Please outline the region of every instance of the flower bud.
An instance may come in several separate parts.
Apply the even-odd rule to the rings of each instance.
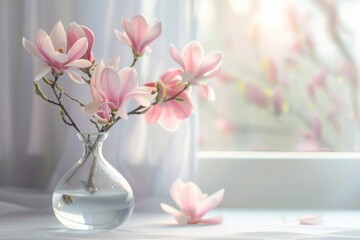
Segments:
[[[40,87],[40,85],[36,82],[34,82],[35,93],[43,99],[47,101],[48,99],[48,98],[43,92]]]
[[[156,83],[156,87],[158,94],[156,98],[156,102],[161,102],[166,99],[167,95],[167,87],[163,81],[162,80],[158,80]]]

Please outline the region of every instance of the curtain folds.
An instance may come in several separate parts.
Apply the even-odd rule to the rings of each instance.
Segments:
[[[61,176],[79,159],[82,152],[82,146],[76,135],[74,130],[63,124],[55,107],[44,102],[33,93],[33,76],[40,62],[23,49],[21,40],[23,36],[33,42],[38,27],[49,33],[56,22],[61,20],[66,27],[72,21],[88,26],[94,31],[96,39],[93,51],[96,59],[104,58],[105,62],[118,53],[121,57],[121,67],[131,64],[131,50],[117,40],[113,32],[115,28],[121,30],[120,20],[125,17],[129,18],[142,13],[148,20],[155,17],[163,23],[163,33],[160,39],[152,45],[152,52],[142,58],[136,66],[141,84],[155,80],[170,67],[176,67],[176,63],[169,57],[169,46],[173,42],[179,49],[196,37],[196,19],[193,1],[172,1],[161,0],[141,1],[105,1],[85,0],[71,1],[39,0],[19,1],[1,0],[1,31],[2,35],[0,47],[2,55],[0,67],[1,74],[0,87],[0,124],[1,128],[0,141],[0,185],[44,189],[51,191]],[[131,116],[128,120],[122,121],[111,130],[108,140],[104,144],[104,157],[119,170],[129,181],[139,200],[152,196],[167,196],[170,184],[179,176],[184,180],[191,178],[194,170],[196,145],[195,140],[196,128],[194,115],[189,121],[182,123],[177,132],[170,134],[156,125],[147,126],[142,116]],[[85,102],[90,102],[90,97],[84,88],[64,78],[62,83],[71,94],[79,96]],[[84,131],[95,131],[77,105],[71,104],[70,111]]]

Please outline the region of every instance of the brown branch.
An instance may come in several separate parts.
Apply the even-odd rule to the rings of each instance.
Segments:
[[[62,93],[71,100],[76,102],[82,107],[86,106],[78,100],[73,97],[64,91],[63,92],[63,88],[59,87],[56,83],[55,86],[61,93]],[[60,95],[59,97],[61,97]]]
[[[83,77],[81,78],[88,84],[90,84],[90,79],[87,79]]]
[[[94,124],[98,131],[100,132],[100,129],[97,123],[97,122],[92,119],[90,119],[90,122]]]
[[[76,130],[77,132],[81,132],[79,128],[69,114],[63,105],[61,101],[60,97],[57,93],[56,91],[56,87],[55,86],[58,80],[58,76],[55,76],[55,78],[54,83],[50,85],[53,92],[58,101],[58,105],[66,116],[70,122],[72,124],[69,126],[73,126]]]
[[[151,106],[148,107],[140,106],[127,113],[127,115],[138,115],[146,113],[151,107],[161,102],[155,102],[156,103],[152,103]],[[182,93],[189,88],[191,84],[188,82],[187,82],[182,90],[181,90],[176,94],[171,97],[164,100],[162,102],[167,102],[172,100],[176,100],[177,97]],[[118,122],[118,121],[122,119],[119,117],[117,117],[113,122],[108,125],[103,127],[101,130],[103,132],[109,131],[110,128]]]
[[[176,94],[171,97],[164,100],[161,102],[167,102],[175,99],[182,93],[187,89],[189,88],[191,84],[188,82],[187,81],[183,89]],[[157,104],[156,102],[154,105]]]

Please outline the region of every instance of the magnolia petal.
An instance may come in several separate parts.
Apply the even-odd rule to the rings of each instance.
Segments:
[[[169,84],[178,76],[181,76],[182,72],[182,70],[181,69],[173,68],[171,69],[170,69],[163,74],[160,78],[164,83],[168,85]]]
[[[49,36],[44,30],[40,29],[39,29],[36,35],[36,44],[39,50],[42,49],[44,52],[49,53],[55,51],[53,44],[50,37]]]
[[[109,66],[115,69],[118,69],[119,68],[120,60],[120,56],[115,56],[109,60],[106,64],[106,66]]]
[[[77,73],[73,71],[68,69],[68,70],[63,71],[66,72],[71,79],[77,83],[82,84],[84,83],[84,81],[81,76]]]
[[[121,87],[121,83],[122,79],[119,78],[119,74],[113,69],[109,67],[105,67],[101,74],[101,78],[100,82],[102,91],[104,92],[105,96],[109,102],[111,102],[115,104],[115,106],[120,107]]]
[[[36,81],[40,79],[48,73],[51,69],[52,68],[47,65],[44,65],[40,67],[36,73],[34,79],[34,81]]]
[[[41,59],[42,59],[42,57],[39,51],[33,43],[29,41],[25,38],[23,36],[22,42],[24,47],[28,52],[37,57]]]
[[[146,120],[148,124],[152,124],[158,121],[162,113],[162,108],[158,106],[154,105],[156,106],[153,106],[146,112],[145,116],[145,120]]]
[[[67,38],[68,38],[68,42],[69,46],[67,47],[71,48],[75,42],[79,39],[86,36],[83,30],[80,25],[75,22],[71,22],[68,27]]]
[[[150,93],[146,93],[146,94],[134,92],[134,93],[130,95],[131,96],[126,98],[130,100],[133,99],[140,105],[146,108],[151,106],[151,100],[149,99],[153,99]]]
[[[206,213],[219,205],[223,199],[225,191],[226,190],[222,189],[213,194],[203,201],[201,203],[198,210],[196,217],[199,218],[200,218]]]
[[[181,215],[179,216],[175,216],[175,218],[178,223],[178,224],[183,225],[188,224],[188,223],[190,219],[190,217],[185,215]]]
[[[208,100],[211,101],[215,101],[215,93],[213,89],[209,86],[205,85],[206,86],[199,86],[200,93]]]
[[[162,31],[162,24],[159,22],[157,22],[152,28],[148,34],[141,42],[139,46],[139,50],[143,52],[146,46],[148,46],[150,44],[160,36]]]
[[[55,51],[59,51],[57,50],[62,49],[65,53],[67,50],[67,40],[65,31],[63,25],[61,21],[58,21],[55,25],[50,35],[50,38],[54,47]]]
[[[218,52],[213,52],[209,53],[201,63],[197,69],[195,73],[195,78],[198,78],[206,74],[207,73],[211,72],[218,68],[221,64],[222,62],[223,56],[221,52],[217,51]]]
[[[146,21],[143,16],[139,15],[135,16],[131,19],[131,28],[132,28],[134,32],[133,39],[134,37],[133,49],[138,56],[139,54],[139,56],[144,54],[144,47],[141,46],[141,43],[146,36],[147,36],[149,29],[149,27]]]
[[[50,53],[49,52],[49,57],[57,62],[62,64],[68,61],[68,56],[66,54],[55,51],[54,51]]]
[[[223,216],[221,215],[219,215],[217,216],[205,219],[201,219],[197,220],[197,223],[210,224],[221,224],[223,220]]]
[[[176,117],[174,112],[173,111],[173,110],[168,107],[165,107],[163,110],[162,114],[158,122],[160,126],[166,130],[166,131],[173,132],[177,130],[180,124],[180,120]]]
[[[133,99],[140,105],[138,106],[142,106],[146,108],[151,106],[151,102],[146,98],[142,96],[136,95],[135,95],[131,98]]]
[[[139,44],[141,40],[141,39],[145,38],[148,33],[149,26],[147,22],[143,16],[142,15],[138,15],[133,17],[132,18],[130,21],[132,26],[134,30],[134,36],[136,37],[135,39]]]
[[[192,101],[187,92],[182,92],[177,98],[181,99],[181,101],[179,101],[175,99],[170,101],[164,104],[168,104],[170,108],[172,108],[176,117],[182,120],[189,118],[193,111],[193,106]]]
[[[123,108],[119,108],[117,113],[117,117],[118,116],[122,119],[128,119],[128,116],[127,111],[125,107],[121,107]]]
[[[91,66],[92,64],[89,60],[83,59],[77,59],[75,60],[70,62],[65,65],[69,67],[82,68],[87,68]]]
[[[98,120],[101,122],[108,122],[112,119],[111,110],[109,106],[111,103],[106,102],[102,101],[93,101],[96,102],[101,102],[101,106],[100,106],[98,111],[93,116]]]
[[[317,215],[317,214],[315,215],[305,215],[299,218],[298,220],[300,224],[305,225],[319,225],[323,223],[325,221],[323,220],[321,215]]]
[[[203,77],[208,78],[212,78],[219,74],[221,72],[222,68],[222,64],[219,65],[219,66],[212,71],[205,74]]]
[[[169,214],[175,216],[179,216],[183,214],[178,210],[174,208],[173,207],[163,203],[161,203],[160,206],[163,211]]]
[[[172,43],[170,49],[170,54],[171,56],[174,60],[175,61],[184,69],[185,69],[185,64],[178,51],[174,45]]]
[[[88,41],[88,46],[87,50],[85,54],[86,59],[87,59],[93,62],[94,58],[92,54],[92,48],[95,40],[95,36],[91,29],[87,27],[82,25],[81,27],[84,32],[86,37]]]
[[[116,29],[114,29],[114,32],[116,36],[120,41],[129,46],[132,47],[130,40],[126,34],[127,33],[123,33],[119,31]]]
[[[101,117],[99,114],[102,114],[99,112],[95,115],[93,116],[99,121],[105,123],[109,121],[109,119]]]
[[[197,210],[199,206],[200,202],[201,191],[198,186],[191,182],[185,184],[182,191],[182,210],[184,213],[192,218],[196,218]]]
[[[184,71],[188,72],[195,73],[199,65],[203,60],[204,56],[204,50],[202,46],[199,42],[195,41],[190,41],[184,48],[182,52],[182,58],[185,64],[185,66]]]
[[[51,40],[47,33],[41,29],[39,29],[36,35],[36,46],[40,54],[43,56],[44,60],[49,61],[50,63],[51,59],[49,56],[49,54],[55,51]]]
[[[86,53],[88,46],[88,42],[86,38],[87,37],[83,37],[79,39],[74,43],[74,44],[69,50],[67,53],[67,54],[69,61],[72,61],[80,58]]]
[[[101,86],[101,76],[102,72],[105,67],[103,60],[100,60],[100,61],[97,65],[95,72],[96,73],[92,75],[91,82],[97,90],[101,95],[105,96],[105,93],[102,91]]]
[[[120,88],[119,86],[121,96],[126,96],[136,88],[137,88],[138,83],[137,80],[137,73],[135,69],[130,67],[126,67],[122,69],[118,72],[121,83]]]
[[[135,31],[130,20],[126,19],[122,19],[121,23],[128,38],[131,46],[134,50],[138,48],[138,42],[136,41],[135,32]]]
[[[182,204],[181,197],[180,197],[182,192],[183,186],[184,188],[184,182],[179,179],[177,179],[172,185],[170,189],[170,194],[172,198],[173,199],[180,209],[182,209]]]
[[[103,103],[104,102],[97,101],[95,101],[90,103],[86,105],[85,104],[84,111],[85,113],[89,115],[92,115],[100,111],[100,108]]]
[[[105,97],[103,97],[100,93],[98,89],[96,89],[94,82],[94,78],[91,78],[90,83],[90,89],[91,95],[93,99],[93,101],[101,101],[101,102],[105,101]]]

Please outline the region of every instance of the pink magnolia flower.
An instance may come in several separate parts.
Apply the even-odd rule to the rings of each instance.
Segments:
[[[88,42],[88,46],[85,54],[80,58],[85,59],[91,61],[89,62],[94,62],[94,58],[92,53],[92,49],[95,38],[93,33],[92,30],[85,26],[73,22],[69,25],[67,34],[68,44],[68,48],[71,48],[76,42],[78,40],[83,37],[87,37],[86,38]]]
[[[170,192],[172,198],[181,210],[178,210],[166,204],[160,204],[161,208],[166,212],[174,216],[176,220],[180,224],[196,224],[200,223],[207,224],[220,224],[222,221],[222,215],[217,216],[209,218],[203,218],[206,213],[219,205],[223,199],[225,190],[223,188],[210,196],[206,194],[202,193],[201,189],[195,184],[191,182],[184,183],[180,180],[176,180],[171,187]]]
[[[176,99],[164,102],[163,100],[170,98],[174,96],[184,88],[184,84],[181,79],[181,71],[178,69],[171,69],[161,76],[159,81],[156,83],[158,94],[157,101],[158,103],[151,107],[148,111],[145,116],[146,121],[150,124],[157,122],[165,129],[169,131],[174,131],[178,128],[180,121],[184,120],[190,117],[193,111],[193,106],[191,98],[188,90],[186,90],[177,96]]]
[[[203,46],[199,42],[195,41],[191,41],[185,46],[180,54],[173,44],[170,49],[170,53],[173,59],[182,67],[183,73],[183,81],[188,81],[192,84],[199,85],[201,90],[206,97],[210,100],[214,100],[215,96],[214,91],[207,84],[207,79],[211,78],[218,74],[221,69],[221,67],[223,56],[220,51],[214,51],[205,56]]]
[[[156,96],[151,94],[151,88],[145,86],[139,87],[138,85],[136,69],[126,67],[118,71],[115,67],[118,63],[118,59],[116,59],[106,65],[105,65],[103,61],[100,61],[91,79],[90,84],[91,94],[94,101],[85,106],[85,112],[90,115],[96,114],[96,117],[100,120],[106,122],[112,118],[111,113],[113,113],[123,119],[127,119],[128,116],[126,107],[131,100],[135,100],[140,105],[148,108],[155,97]]]
[[[123,33],[115,29],[114,31],[117,38],[125,44],[131,47],[136,58],[144,54],[145,48],[149,45],[161,35],[162,30],[162,26],[161,22],[154,21],[154,24],[151,28],[148,23],[143,16],[139,15],[132,18],[131,20],[127,19],[122,19],[121,24],[124,30]]]
[[[86,59],[82,59],[88,48],[88,42],[86,37],[82,37],[76,40],[70,48],[67,40],[65,31],[62,23],[59,21],[54,27],[50,35],[50,36],[40,28],[36,35],[36,40],[35,45],[31,42],[24,38],[23,39],[23,45],[28,52],[41,59],[45,62],[45,65],[40,68],[35,77],[35,80],[41,79],[44,76],[51,70],[56,74],[60,74],[64,72],[68,74],[70,78],[76,82],[80,83],[84,82],[80,75],[68,68],[72,67],[79,68],[85,68],[90,67],[92,63]]]

